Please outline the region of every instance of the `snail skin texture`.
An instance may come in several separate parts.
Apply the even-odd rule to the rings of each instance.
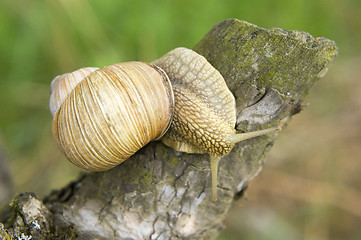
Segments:
[[[228,88],[222,76],[204,57],[189,49],[183,48],[176,48],[151,64],[139,62],[131,62],[115,64],[101,68],[85,68],[55,77],[51,84],[50,107],[53,117],[53,133],[59,148],[68,159],[76,165],[87,170],[98,171],[108,170],[124,161],[152,140],[160,139],[165,144],[180,152],[209,154],[210,158],[212,179],[212,200],[217,200],[217,181],[218,163],[221,157],[229,153],[237,142],[276,131],[280,129],[279,127],[246,133],[236,134],[235,130],[236,118],[236,109],[234,96]]]

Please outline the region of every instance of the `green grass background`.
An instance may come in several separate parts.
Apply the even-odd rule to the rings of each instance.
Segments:
[[[32,191],[43,197],[52,189],[61,187],[78,176],[80,171],[65,160],[56,148],[51,132],[51,116],[48,110],[49,84],[54,76],[86,66],[103,66],[117,62],[133,60],[152,61],[175,47],[183,46],[191,48],[217,23],[227,18],[238,18],[266,28],[277,27],[292,30],[300,30],[335,40],[340,50],[340,55],[325,78],[316,84],[307,100],[311,105],[306,111],[295,118],[280,137],[270,154],[263,172],[253,181],[247,194],[249,200],[240,202],[226,221],[227,228],[217,239],[361,239],[361,126],[361,79],[361,1],[357,0],[218,0],[162,0],[152,1],[130,0],[42,0],[0,0],[0,129],[1,149],[5,154],[12,177],[14,192]]]

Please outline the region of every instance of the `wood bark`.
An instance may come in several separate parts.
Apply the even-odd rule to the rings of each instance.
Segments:
[[[238,143],[230,154],[222,158],[219,167],[218,202],[211,202],[211,181],[209,159],[206,155],[181,153],[168,148],[160,142],[153,142],[142,149],[126,161],[110,171],[90,173],[60,190],[55,191],[42,201],[33,194],[27,193],[17,195],[8,209],[2,211],[1,220],[5,225],[6,231],[0,226],[0,234],[33,236],[34,239],[213,239],[222,228],[222,222],[235,199],[239,198],[250,180],[261,171],[265,154],[271,147],[278,134],[272,134]],[[235,96],[237,105],[237,131],[242,132],[266,128],[277,125],[281,119],[288,119],[301,110],[302,101],[316,80],[325,75],[328,66],[337,55],[338,51],[334,42],[324,38],[315,38],[306,32],[284,30],[276,28],[264,29],[249,23],[234,19],[230,19],[217,24],[193,49],[203,55],[224,77],[228,86]],[[30,211],[35,206],[37,211]]]

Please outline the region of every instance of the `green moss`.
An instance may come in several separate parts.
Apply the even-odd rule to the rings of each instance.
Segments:
[[[144,171],[140,173],[140,178],[138,178],[138,180],[136,175],[135,178],[134,184],[139,184],[139,185],[141,189],[145,189],[149,186],[151,185],[152,181],[152,173],[146,170],[144,170]]]
[[[243,21],[237,20],[229,20],[216,25],[194,48],[194,50],[205,56],[210,63],[222,73],[230,89],[235,95],[238,107],[244,107],[250,104],[250,99],[255,98],[253,93],[258,92],[258,97],[261,97],[267,89],[271,88],[275,89],[283,96],[286,101],[292,101],[297,102],[302,100],[318,77],[318,73],[322,71],[337,55],[338,50],[334,42],[323,38],[314,38],[308,33],[296,31],[288,31],[276,28],[272,29],[265,29]]]
[[[173,168],[176,167],[177,163],[178,165],[179,159],[179,158],[175,156],[172,157],[171,156],[167,162],[168,165]]]
[[[179,158],[175,156],[173,151],[170,152],[168,147],[166,145],[162,144],[157,144],[156,148],[157,154],[158,155],[162,158],[160,159],[164,159],[166,160],[165,162],[168,166],[172,168],[176,167],[179,161]]]

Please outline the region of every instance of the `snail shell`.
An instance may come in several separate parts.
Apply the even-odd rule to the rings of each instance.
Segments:
[[[51,95],[49,103],[50,112],[54,116],[56,112],[67,97],[79,82],[92,72],[98,69],[99,68],[91,67],[85,67],[87,68],[82,68],[75,71],[71,73],[66,73],[56,77],[52,80],[51,85]]]
[[[174,102],[172,88],[168,77],[160,68],[141,62],[129,62],[116,64],[97,69],[81,69],[69,74],[58,77],[53,80],[50,101],[50,109],[54,112],[53,125],[53,133],[60,149],[72,163],[84,169],[96,171],[107,170],[121,163],[152,140],[160,138],[168,129],[172,118]],[[67,82],[76,80],[78,84],[72,84],[73,89],[69,90]],[[58,96],[63,96],[62,91],[68,94],[66,98]]]

